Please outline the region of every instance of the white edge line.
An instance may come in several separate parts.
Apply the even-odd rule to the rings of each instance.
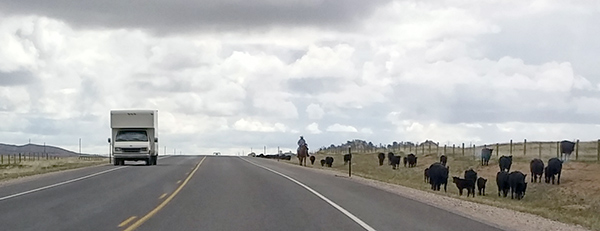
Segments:
[[[28,194],[36,192],[55,187],[82,180],[85,179],[99,175],[113,171],[123,168],[128,167],[126,166],[121,166],[121,167],[110,169],[92,174],[77,178],[57,183],[26,191],[6,196],[2,197],[0,197],[0,201],[1,201]]]
[[[240,157],[240,159],[259,167],[274,173],[283,177],[301,186],[317,196],[341,212],[361,226],[366,230],[371,231],[376,231],[376,230],[354,215],[340,206],[319,193],[311,188],[296,180],[288,176],[271,169],[261,165],[252,162]]]

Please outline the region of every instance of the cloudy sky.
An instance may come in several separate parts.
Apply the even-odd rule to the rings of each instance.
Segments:
[[[312,149],[359,138],[381,144],[396,141],[421,142],[428,139],[446,143],[473,142],[477,144],[503,142],[510,140],[594,140],[600,138],[600,1],[442,0],[423,1],[357,0],[201,0],[62,1],[30,0],[0,0],[0,142],[12,144],[45,143],[76,150],[81,137],[83,153],[106,153],[110,134],[109,113],[111,109],[159,109],[160,147],[169,153],[206,154],[215,151],[230,154],[276,148],[293,149],[299,136],[303,134]]]

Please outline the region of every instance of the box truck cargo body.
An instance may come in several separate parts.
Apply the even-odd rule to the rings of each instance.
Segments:
[[[158,110],[111,110],[110,122],[112,133],[111,137],[109,141],[113,155],[115,165],[123,165],[125,161],[145,161],[147,165],[156,165],[158,153]]]

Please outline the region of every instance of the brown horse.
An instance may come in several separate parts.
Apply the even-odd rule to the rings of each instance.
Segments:
[[[304,162],[304,166],[306,166],[306,160],[308,156],[308,147],[306,145],[302,145],[304,146],[299,147],[297,151],[297,156],[299,160],[299,165],[301,165],[302,166]]]

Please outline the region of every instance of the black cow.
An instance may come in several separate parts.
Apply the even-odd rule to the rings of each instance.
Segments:
[[[449,168],[444,166],[440,163],[435,163],[431,165],[430,166],[428,171],[429,175],[429,182],[431,185],[433,190],[436,191],[440,191],[441,187],[441,185],[444,185],[444,189],[445,193],[447,191],[447,187]]]
[[[393,152],[389,152],[388,155],[388,164],[391,165],[392,164],[392,160],[394,156],[394,153]]]
[[[570,141],[564,140],[560,142],[561,160],[567,160],[569,159],[571,154],[574,150],[575,146],[575,143]],[[563,157],[564,154],[564,159]]]
[[[424,181],[427,183],[429,183],[429,168],[426,168],[424,171]]]
[[[311,165],[314,165],[315,160],[316,160],[315,156],[310,156],[309,159],[311,163]]]
[[[324,159],[322,159],[320,160],[321,166],[325,166],[326,162],[326,160]]]
[[[485,190],[487,181],[488,180],[482,177],[479,177],[477,180],[477,182],[478,194],[481,195],[485,196]]]
[[[499,163],[500,171],[502,171],[506,170],[506,172],[509,172],[512,164],[512,155],[510,156],[501,156],[499,159]]]
[[[511,198],[513,200],[515,196],[518,201],[524,197],[526,190],[527,186],[527,182],[525,181],[526,177],[526,175],[519,171],[514,171],[510,173],[509,172],[508,179],[510,188]]]
[[[399,167],[401,158],[400,156],[393,156],[392,161],[391,159],[391,164],[393,169],[397,169]]]
[[[472,185],[472,190],[474,193],[476,182],[478,177],[476,172],[472,169],[471,169],[464,171],[464,179],[467,180],[472,181],[471,187]]]
[[[352,157],[351,154],[347,154],[343,155],[344,166],[345,165],[349,162],[350,162]]]
[[[334,163],[334,158],[332,157],[326,157],[325,159],[325,163],[327,167],[332,167],[333,161]]]
[[[539,181],[540,183],[542,179],[542,175],[544,171],[544,164],[542,160],[537,158],[536,158],[532,160],[531,159],[530,166],[531,177],[531,182],[536,182],[538,179],[538,175],[539,177]]]
[[[382,166],[385,159],[385,154],[383,153],[379,153],[378,156],[379,166]]]
[[[403,163],[404,167],[407,167],[408,159],[406,156],[403,158]]]
[[[463,189],[467,189],[467,197],[472,194],[474,198],[475,193],[474,192],[474,181],[469,180],[465,179],[462,179],[458,177],[453,177],[453,182],[457,187],[459,191],[459,195],[463,196],[462,195],[463,193]]]
[[[491,157],[493,150],[494,149],[484,148],[481,151],[481,164],[482,166],[487,165],[485,166],[489,165],[489,161]]]
[[[498,188],[498,196],[501,196],[501,192],[504,197],[506,197],[508,193],[508,192],[510,189],[509,181],[508,180],[508,176],[509,176],[508,172],[502,171],[501,171],[497,173],[497,175],[496,180]]]
[[[446,166],[447,162],[447,157],[445,155],[441,155],[440,158],[440,163],[445,166]]]
[[[545,169],[545,182],[549,184],[551,179],[552,183],[553,185],[555,181],[555,175],[559,175],[557,177],[557,184],[560,184],[560,179],[563,161],[562,161],[557,158],[552,158],[548,160],[548,165]]]
[[[412,154],[408,154],[407,157],[408,166],[409,168],[411,167],[415,167],[417,163],[417,158],[414,154],[410,153]]]

